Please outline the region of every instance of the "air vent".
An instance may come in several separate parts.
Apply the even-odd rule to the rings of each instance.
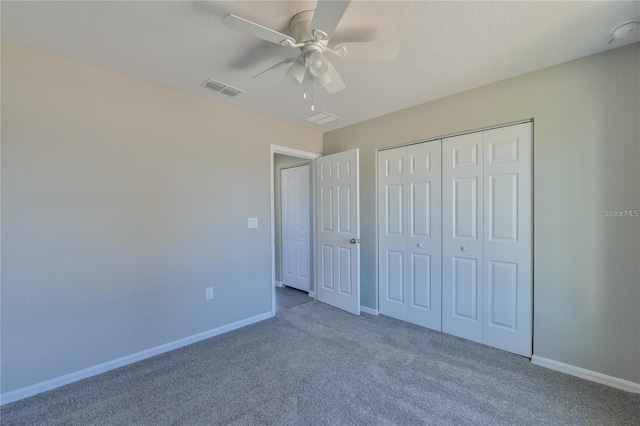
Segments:
[[[305,119],[305,120],[318,125],[322,125],[335,121],[340,120],[340,118],[336,116],[323,111],[319,113],[311,116]]]
[[[242,90],[212,79],[208,79],[208,80],[201,84],[200,86],[208,88],[214,90],[219,93],[223,94],[230,97],[234,97],[242,93],[246,92]]]

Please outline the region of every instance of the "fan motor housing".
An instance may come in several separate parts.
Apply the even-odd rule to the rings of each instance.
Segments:
[[[321,49],[326,46],[327,40],[317,39],[315,38],[311,29],[311,24],[315,10],[308,10],[296,14],[291,20],[290,24],[291,34],[297,43],[316,44]]]

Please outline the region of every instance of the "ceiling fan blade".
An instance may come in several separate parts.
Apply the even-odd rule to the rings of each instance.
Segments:
[[[267,72],[284,64],[287,64],[291,63],[297,59],[295,58],[287,58],[264,70],[257,74],[252,77],[252,79],[257,77]]]
[[[332,94],[344,89],[346,86],[333,66],[329,61],[328,64],[328,69],[327,74],[330,76],[331,82],[325,85],[324,87],[328,93]]]
[[[292,45],[296,43],[292,37],[275,31],[263,26],[231,14],[229,14],[223,19],[223,24],[228,27],[251,35],[276,44],[285,45],[290,44]]]
[[[337,56],[347,59],[381,61],[392,61],[396,59],[399,51],[399,43],[395,42],[347,42],[345,43],[340,43],[333,48]],[[344,48],[344,55],[340,55],[340,49]]]
[[[341,19],[350,3],[350,0],[318,0],[311,24],[311,29],[320,30],[325,33],[327,37],[331,36]]]

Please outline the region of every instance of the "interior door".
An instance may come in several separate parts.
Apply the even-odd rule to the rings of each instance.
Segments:
[[[532,122],[484,131],[484,227],[485,231],[484,246],[484,296],[483,343],[528,357],[532,355],[532,286],[531,181]]]
[[[316,162],[317,208],[317,269],[318,279],[317,292],[318,300],[357,315],[360,313],[360,285],[359,204],[359,149],[347,151],[318,158]]]
[[[310,288],[310,233],[309,164],[281,170],[282,206],[282,276],[283,284],[308,292]]]
[[[442,277],[442,331],[477,342],[482,342],[483,255],[483,133],[479,132],[443,139],[442,147],[443,208],[442,219],[443,227],[442,244],[443,248]]]

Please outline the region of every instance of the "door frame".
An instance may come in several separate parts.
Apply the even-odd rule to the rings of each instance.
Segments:
[[[316,286],[316,268],[315,245],[316,237],[315,225],[316,221],[315,208],[315,163],[315,159],[323,155],[314,153],[277,145],[271,144],[269,157],[270,165],[270,218],[271,254],[271,316],[276,316],[276,296],[275,261],[276,257],[275,248],[275,174],[275,154],[281,154],[310,160],[310,182],[311,222],[310,224],[312,228],[310,246],[311,265],[313,268],[313,273],[309,275],[314,291],[314,298],[317,298]]]

